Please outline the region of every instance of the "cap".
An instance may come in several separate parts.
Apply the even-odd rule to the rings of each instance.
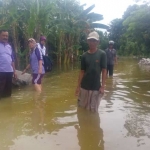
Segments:
[[[95,39],[95,40],[99,41],[99,34],[96,32],[94,31],[92,32],[88,35],[87,40],[91,39]]]
[[[31,38],[30,39],[29,37],[28,42],[35,42],[36,43],[35,39]]]
[[[41,36],[40,39],[40,41],[46,41],[46,37],[45,36]]]
[[[110,40],[112,41],[109,41],[109,45],[110,44],[114,45],[114,41]]]

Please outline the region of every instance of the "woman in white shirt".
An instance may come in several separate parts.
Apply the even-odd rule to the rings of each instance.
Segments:
[[[45,48],[46,41],[46,37],[45,36],[41,36],[40,38],[40,42],[38,43],[37,44],[38,49],[41,51],[42,55],[44,55],[45,57],[46,53],[46,46]]]

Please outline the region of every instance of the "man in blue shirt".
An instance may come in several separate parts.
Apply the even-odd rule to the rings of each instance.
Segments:
[[[12,88],[12,78],[14,73],[14,77],[16,77],[14,61],[14,58],[11,46],[8,43],[8,35],[9,37],[8,31],[4,30],[0,30],[0,98],[3,97],[7,97],[11,96]]]

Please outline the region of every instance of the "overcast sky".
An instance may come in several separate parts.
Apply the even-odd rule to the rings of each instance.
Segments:
[[[93,12],[102,14],[104,18],[105,19],[100,22],[102,23],[109,24],[111,20],[112,20],[116,18],[121,18],[123,14],[128,7],[129,5],[133,5],[134,3],[134,1],[132,0],[79,0],[81,4],[87,3],[85,4],[87,4],[85,8],[89,7],[90,6],[93,4],[95,4],[95,9],[94,7]]]

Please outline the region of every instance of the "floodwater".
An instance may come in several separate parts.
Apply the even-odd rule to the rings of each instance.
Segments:
[[[149,150],[150,148],[150,71],[139,67],[136,60],[121,59],[115,69],[115,73],[113,78],[107,78],[106,91],[100,105],[98,114],[87,111],[83,109],[77,109],[76,100],[74,93],[77,82],[79,69],[78,65],[60,68],[56,68],[50,75],[46,75],[43,82],[43,93],[40,95],[34,93],[31,86],[14,89],[12,97],[7,99],[0,100],[0,150]]]

